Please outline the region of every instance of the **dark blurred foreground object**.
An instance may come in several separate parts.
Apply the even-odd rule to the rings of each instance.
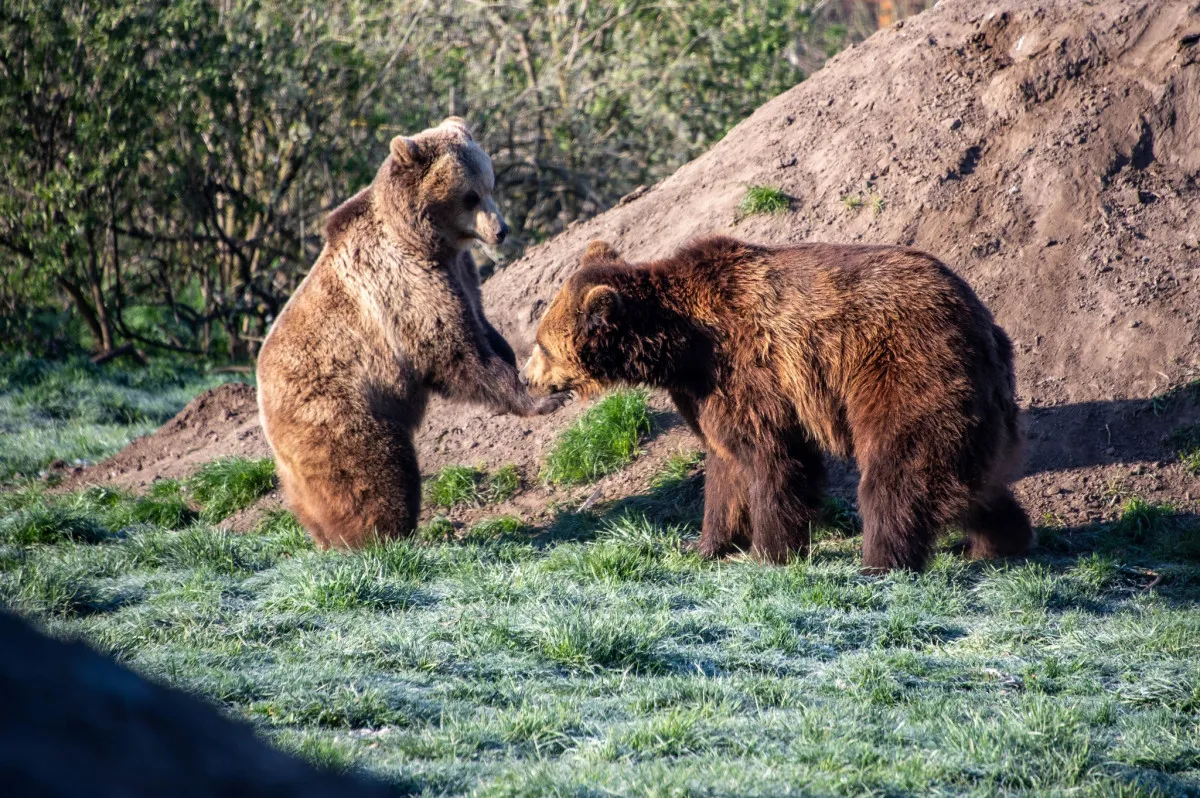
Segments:
[[[322,772],[298,759],[271,748],[248,727],[221,716],[217,710],[180,691],[155,685],[79,643],[66,643],[46,637],[5,611],[0,614],[0,793],[14,798],[28,796],[123,796],[289,796],[354,798],[387,795],[386,788],[348,776]]]

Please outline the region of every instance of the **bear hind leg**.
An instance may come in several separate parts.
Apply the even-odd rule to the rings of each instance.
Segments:
[[[282,482],[292,510],[320,548],[361,548],[379,541],[405,537],[415,530],[420,513],[421,481],[414,445],[406,434],[383,434],[369,446],[360,441],[357,445],[345,447],[345,468],[330,468],[326,473],[299,475],[289,472]],[[338,463],[340,451],[331,451],[329,463]]]
[[[993,487],[985,492],[972,497],[963,521],[968,540],[967,556],[971,559],[990,559],[1023,555],[1032,547],[1035,541],[1035,536],[1027,514],[1007,487]]]

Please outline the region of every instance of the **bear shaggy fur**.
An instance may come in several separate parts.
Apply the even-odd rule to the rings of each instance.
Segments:
[[[520,381],[512,349],[483,316],[477,270],[465,249],[474,240],[498,244],[508,232],[492,198],[494,179],[490,159],[473,140],[463,121],[454,117],[413,137],[397,136],[372,183],[332,213],[326,225],[326,243],[314,266],[284,308],[263,344],[257,367],[261,422],[276,459],[278,476],[291,508],[319,545],[357,547],[376,539],[407,535],[417,526],[422,485],[413,438],[431,392],[524,416],[552,412],[564,397],[532,398]]]
[[[627,263],[607,244],[595,241],[545,313],[525,373],[531,385],[554,391],[575,389],[586,395],[611,384],[647,384],[668,390],[681,414],[706,445],[705,510],[699,552],[713,558],[745,545],[761,559],[780,563],[808,547],[808,529],[820,505],[825,479],[822,451],[856,460],[861,476],[857,499],[864,525],[863,562],[865,570],[922,569],[940,527],[959,523],[967,531],[969,556],[984,558],[1023,553],[1033,542],[1029,520],[1006,485],[1019,459],[1021,443],[1010,341],[966,283],[932,256],[902,248],[808,244],[774,248],[718,237],[694,241],[670,258],[638,265]]]

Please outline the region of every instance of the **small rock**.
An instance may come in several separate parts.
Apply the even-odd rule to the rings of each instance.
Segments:
[[[1129,326],[1131,329],[1140,327],[1141,323],[1140,321],[1136,320],[1129,322]]]
[[[962,122],[961,118],[953,117],[955,118],[949,118],[942,120],[942,126],[951,131],[957,130],[962,126]]]

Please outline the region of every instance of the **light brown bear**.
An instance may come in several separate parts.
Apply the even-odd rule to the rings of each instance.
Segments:
[[[864,524],[863,563],[866,570],[922,569],[939,528],[956,523],[965,527],[972,557],[1022,554],[1034,540],[1028,518],[1007,487],[1021,448],[1010,341],[966,283],[928,254],[900,248],[806,244],[775,248],[719,237],[695,241],[668,258],[643,264],[627,264],[609,245],[594,241],[543,317],[526,373],[531,385],[556,391],[577,389],[586,394],[612,384],[647,384],[668,390],[683,417],[706,443],[705,508],[699,551],[714,558],[743,545],[765,560],[780,562],[806,550],[825,481],[822,450],[856,460],[861,476],[857,499]]]
[[[272,327],[259,355],[257,367],[260,420],[275,456],[278,476],[290,506],[320,546],[359,547],[377,539],[408,535],[416,526],[420,509],[421,481],[413,438],[431,393],[525,416],[551,412],[563,404],[562,394],[534,400],[519,380],[512,349],[484,317],[477,271],[465,248],[474,240],[495,244],[509,231],[493,199],[494,179],[491,162],[459,118],[453,117],[412,137],[396,136],[373,182],[329,215],[323,251]]]

